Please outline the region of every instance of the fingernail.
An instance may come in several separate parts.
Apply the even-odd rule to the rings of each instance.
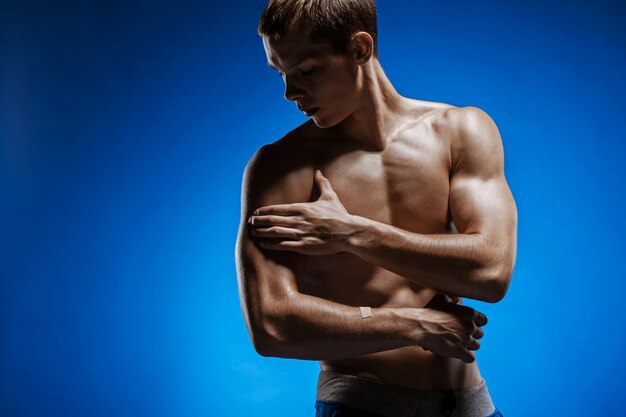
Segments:
[[[258,215],[258,209],[253,212],[254,215]]]
[[[253,217],[250,217],[248,220],[249,225],[250,224],[253,224]]]

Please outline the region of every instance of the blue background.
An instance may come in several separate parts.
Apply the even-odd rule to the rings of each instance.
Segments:
[[[256,26],[264,1],[122,1],[42,2],[28,0],[3,2],[0,12],[0,213],[1,217],[0,346],[0,414],[6,416],[189,416],[213,415],[312,416],[317,363],[259,357],[252,348],[239,307],[233,253],[239,217],[239,194],[243,168],[258,146],[275,140],[306,119],[282,97],[282,80],[267,68]],[[506,156],[506,173],[519,209],[518,260],[508,295],[497,305],[468,301],[491,318],[477,360],[496,404],[507,417],[551,414],[567,416],[620,415],[625,366],[624,256],[624,120],[626,89],[626,7],[623,2],[597,1],[433,2],[379,1],[380,57],[386,72],[401,94],[421,99],[482,107],[493,117],[501,130]]]

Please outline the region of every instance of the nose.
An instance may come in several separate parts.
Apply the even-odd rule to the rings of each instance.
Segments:
[[[303,97],[303,93],[301,88],[295,84],[294,84],[293,80],[288,79],[290,78],[284,77],[285,89],[284,98],[289,101],[294,101],[298,99]]]

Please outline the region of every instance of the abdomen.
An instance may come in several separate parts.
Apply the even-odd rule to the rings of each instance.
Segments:
[[[437,292],[432,289],[423,287],[387,270],[368,264],[352,254],[345,253],[328,256],[310,257],[306,273],[299,280],[300,292],[350,306],[392,307],[424,307]],[[443,357],[424,350],[416,345],[393,350],[338,360],[320,362],[321,369],[345,373],[404,388],[426,390],[464,389],[480,384],[481,378],[476,363],[467,364],[458,359]]]
[[[403,348],[360,356],[346,359],[320,362],[321,369],[354,375],[374,380],[389,385],[418,390],[443,390],[450,389],[457,390],[466,389],[478,385],[482,379],[476,363],[467,364],[458,359],[443,357],[424,350],[418,346],[408,346]]]

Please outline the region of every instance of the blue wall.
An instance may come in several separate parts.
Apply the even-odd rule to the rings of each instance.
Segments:
[[[239,212],[240,180],[246,161],[260,145],[274,140],[306,119],[282,97],[282,81],[267,68],[255,27],[264,1],[206,1],[44,2],[15,0],[0,5],[0,262],[0,416],[191,416],[214,415],[311,416],[317,367],[314,362],[261,358],[251,348],[239,307],[233,255]],[[481,107],[493,117],[501,130],[506,154],[506,172],[519,208],[519,249],[516,269],[507,298],[495,305],[468,301],[491,318],[477,359],[496,404],[507,417],[541,415],[586,416],[619,413],[625,350],[624,272],[624,113],[626,109],[626,5],[609,1],[421,2],[380,0],[380,61],[399,92],[410,97]]]

